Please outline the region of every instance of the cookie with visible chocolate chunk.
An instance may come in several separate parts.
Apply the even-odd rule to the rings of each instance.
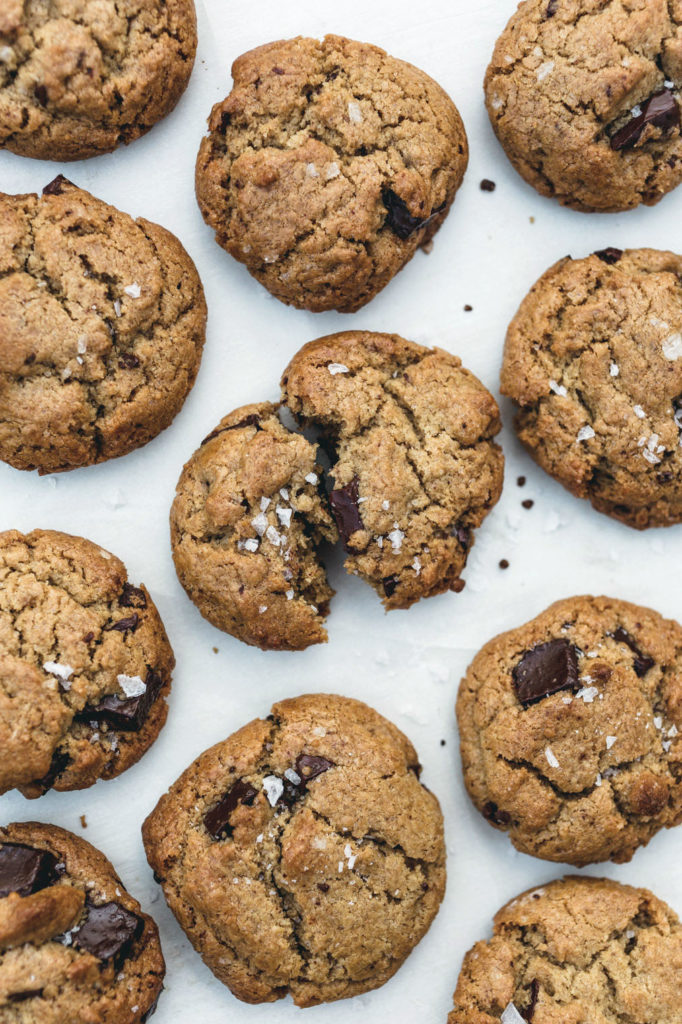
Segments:
[[[609,212],[627,210],[640,204],[653,205],[682,181],[682,138],[680,132],[680,103],[682,99],[682,6],[669,0],[640,0],[628,3],[610,0],[524,0],[498,39],[485,79],[486,102],[492,126],[515,169],[539,192],[577,210]]]
[[[347,698],[317,694],[277,702],[266,719],[256,719],[200,756],[165,794],[142,828],[148,861],[160,880],[169,906],[210,969],[238,998],[251,1003],[270,1002],[290,994],[297,1006],[310,1006],[359,994],[385,984],[428,930],[442,900],[445,886],[445,852],[442,817],[437,799],[419,783],[420,766],[413,746],[397,728],[367,705]]]
[[[682,822],[682,626],[651,610],[611,598],[583,596],[558,601],[533,620],[488,642],[475,658],[459,688],[457,711],[465,785],[476,807],[491,824],[508,832],[514,845],[525,854],[581,866],[598,861],[626,862],[661,829]]]
[[[595,1020],[603,1024],[618,1024],[625,1020],[648,1024],[681,1024],[679,993],[682,985],[682,925],[673,910],[646,889],[634,888],[608,879],[567,877],[521,894],[495,914],[493,937],[480,941],[465,955],[447,1024],[544,1024],[549,1021],[570,1024]]]
[[[19,469],[57,472],[97,463],[129,453],[157,436],[178,414],[198,372],[205,336],[206,308],[202,286],[192,261],[176,237],[159,226],[142,219],[135,220],[59,176],[47,186],[42,195],[0,195],[0,459]]]
[[[84,840],[57,826],[28,822],[0,827],[0,1018],[4,1024],[59,1024],[75,1021],[114,1024],[143,1024],[152,1016],[164,983],[165,965],[155,923],[128,892],[105,856]]]
[[[335,451],[330,473],[334,485],[329,498],[347,554],[346,568],[369,582],[381,597],[386,609],[406,608],[419,599],[465,586],[461,578],[474,532],[500,497],[503,475],[503,454],[494,439],[500,429],[499,410],[493,397],[473,374],[463,368],[458,358],[441,349],[429,349],[395,335],[352,331],[324,337],[305,345],[294,357],[282,377],[282,399],[301,422],[319,427]]]
[[[49,789],[70,790],[91,786],[100,778],[113,778],[137,762],[157,737],[165,721],[174,659],[162,622],[145,586],[132,586],[120,560],[88,540],[53,531],[36,530],[26,535],[12,530],[0,534],[0,794],[16,787],[27,797],[37,797]]]
[[[189,82],[197,44],[194,0],[99,0],[95,3],[54,0],[46,4],[22,0],[3,0],[0,16],[0,147],[28,157],[61,161],[81,159],[109,152],[140,137],[174,108]]]
[[[179,481],[171,513],[171,541],[177,576],[191,599],[212,624],[247,643],[268,650],[300,650],[312,644],[326,642],[327,635],[323,625],[333,593],[318,555],[320,543],[336,539],[336,530],[320,489],[320,467],[316,461],[316,446],[280,423],[277,405],[263,403],[244,406],[225,417],[186,464]]]
[[[564,258],[549,269],[531,289],[508,328],[501,377],[501,391],[520,406],[515,425],[520,439],[540,466],[578,497],[588,498],[596,509],[638,529],[682,522],[682,256],[650,249],[620,251],[612,246],[583,259]]]
[[[301,309],[353,312],[365,304],[433,237],[446,216],[464,176],[468,158],[467,137],[459,113],[447,94],[424,72],[372,46],[329,34],[323,39],[300,38],[266,44],[239,57],[231,67],[235,85],[227,98],[214,106],[209,119],[209,135],[202,141],[196,165],[196,192],[201,212],[220,244],[278,299]]]

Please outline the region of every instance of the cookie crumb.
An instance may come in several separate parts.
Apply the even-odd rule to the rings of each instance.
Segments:
[[[85,829],[88,827],[87,824],[86,815],[81,813],[80,818],[80,823],[82,828]]]

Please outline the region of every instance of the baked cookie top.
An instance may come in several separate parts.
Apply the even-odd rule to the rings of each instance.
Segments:
[[[62,1024],[74,1021],[114,1024],[142,1024],[151,1017],[162,989],[165,966],[156,925],[124,887],[107,858],[87,842],[56,826],[28,822],[0,828],[0,1017],[4,1024]]]
[[[141,218],[136,221],[59,176],[41,195],[0,195],[0,458],[17,468],[53,472],[96,463],[127,453],[151,440],[173,420],[194,382],[204,344],[206,309],[201,283],[191,260],[179,241],[164,229]]]
[[[201,143],[196,170],[197,199],[205,220],[216,232],[216,240],[279,300],[307,310],[355,311],[371,299],[435,233],[445,217],[463,177],[468,159],[467,139],[459,113],[447,95],[425,72],[390,56],[377,47],[328,34],[323,40],[300,38],[266,44],[237,58],[232,68],[234,87],[226,99],[213,108],[209,121],[209,136]]]
[[[243,641],[263,649],[299,650],[328,638],[323,625],[333,593],[318,555],[319,544],[336,538],[333,521],[320,492],[320,467],[316,461],[317,448],[302,436],[287,429],[278,419],[278,406],[268,403],[245,405],[230,414],[211,432],[183,469],[171,511],[171,539],[174,562],[181,583],[201,612],[212,624]]]
[[[27,797],[37,797],[50,788],[65,790],[86,788],[101,778],[113,778],[136,762],[153,742],[165,722],[174,656],[156,609],[145,587],[129,584],[125,567],[117,558],[87,540],[52,531],[37,530],[25,536],[14,530],[0,534],[0,794],[17,786]]]
[[[524,0],[498,40],[485,79],[486,102],[493,128],[516,170],[543,195],[555,197],[563,204],[582,211],[620,211],[644,204],[653,205],[682,180],[682,140],[680,136],[680,88],[682,84],[682,7],[674,0]]]
[[[308,695],[276,703],[267,719],[253,721],[197,759],[159,802],[142,827],[148,862],[159,876],[170,907],[211,970],[242,1000],[253,1003],[276,1000],[290,993],[298,1006],[308,1006],[365,992],[387,982],[429,927],[444,896],[445,854],[442,817],[436,798],[417,781],[420,769],[413,746],[397,728],[365,704],[339,696]]]
[[[532,288],[508,329],[501,375],[501,390],[521,407],[515,423],[519,437],[542,467],[577,496],[589,498],[596,509],[637,528],[667,525],[682,521],[682,256],[648,249],[624,251],[610,248],[583,259],[564,258],[548,270]]]
[[[584,1021],[615,1024],[628,1020],[649,1024],[681,1024],[679,992],[682,981],[682,926],[673,911],[650,892],[605,879],[568,877],[522,894],[500,910],[495,916],[493,938],[478,942],[465,957],[447,1024],[559,1024],[580,1024]]]
[[[477,654],[459,688],[457,710],[465,784],[473,801],[490,823],[508,832],[515,847],[531,855],[581,866],[598,860],[626,861],[659,830],[682,821],[682,627],[651,610],[610,598],[584,596],[558,601],[529,623],[494,638]]]
[[[461,576],[474,533],[501,495],[504,455],[493,439],[500,429],[499,410],[493,397],[456,357],[440,349],[429,349],[394,335],[352,331],[323,337],[304,346],[294,357],[281,378],[283,400],[302,423],[318,425],[334,450],[330,501],[347,554],[346,568],[372,584],[387,609],[406,608],[421,598],[464,587]]]
[[[68,0],[3,0],[0,16],[0,146],[29,157],[64,161],[92,157],[138,138],[173,109],[189,82],[196,50],[196,18],[193,0],[97,0],[97,4]]]

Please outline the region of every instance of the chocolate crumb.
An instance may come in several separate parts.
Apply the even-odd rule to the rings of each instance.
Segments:
[[[496,183],[489,179],[483,179],[480,183],[480,190],[484,192],[494,192],[496,188]]]
[[[451,586],[451,590],[456,593],[461,593],[465,587],[466,583],[463,579],[458,579],[453,582]]]
[[[317,887],[321,892],[326,893],[328,892],[330,887],[327,883],[317,883]]]
[[[508,568],[510,563],[507,559],[501,559],[499,562],[499,567],[504,570]]]
[[[531,499],[526,499],[521,503],[522,507],[528,510],[532,508],[535,502]]]
[[[465,312],[468,312],[473,311],[473,307],[469,304],[465,304],[463,308]]]
[[[525,486],[526,482],[526,477],[524,476],[519,476],[517,479],[517,486],[521,487]]]
[[[623,256],[623,250],[612,247],[608,247],[602,250],[595,251],[594,255],[602,261],[609,265],[612,265],[618,262]]]
[[[42,193],[44,195],[61,195],[63,190],[63,185],[70,185],[72,184],[64,175],[59,174],[49,183],[43,188]]]

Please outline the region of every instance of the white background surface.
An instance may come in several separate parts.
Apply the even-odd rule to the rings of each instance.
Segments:
[[[681,615],[682,527],[637,533],[598,514],[547,478],[522,452],[510,428],[512,410],[503,403],[506,480],[502,500],[478,532],[462,595],[447,594],[386,616],[370,588],[332,566],[332,582],[338,589],[329,621],[330,643],[298,654],[259,652],[217,631],[200,617],[175,578],[169,547],[167,514],[182,465],[220,417],[244,402],[277,398],[279,374],[302,343],[335,329],[360,328],[394,331],[423,344],[437,344],[455,352],[495,394],[506,326],[528,288],[550,263],[569,252],[576,257],[609,245],[681,249],[682,187],[656,208],[603,217],[569,212],[538,196],[517,177],[494,139],[483,105],[482,80],[494,41],[515,7],[514,0],[347,0],[340,5],[310,0],[203,1],[197,65],[187,93],[174,113],[143,139],[109,156],[65,167],[0,153],[0,189],[9,192],[39,191],[58,171],[123,210],[159,222],[177,234],[196,262],[206,290],[209,312],[208,338],[198,382],[172,427],[144,448],[120,460],[51,478],[18,472],[0,463],[0,529],[57,528],[93,539],[125,560],[133,582],[145,581],[159,608],[178,658],[168,724],[143,761],[119,779],[75,794],[51,793],[33,803],[14,793],[0,798],[0,821],[39,819],[70,828],[102,848],[160,927],[169,973],[154,1024],[180,1024],[190,1018],[207,1022],[289,1024],[304,1017],[307,1024],[413,1024],[416,1019],[444,1024],[464,951],[489,932],[491,915],[518,891],[560,875],[563,868],[519,854],[472,809],[462,786],[453,711],[457,684],[477,648],[495,633],[522,623],[561,595],[601,592],[650,605],[673,617]],[[138,828],[158,797],[197,754],[255,716],[267,715],[273,699],[321,690],[362,698],[396,722],[414,741],[424,765],[423,780],[442,800],[449,854],[447,896],[430,932],[392,981],[374,993],[315,1009],[297,1010],[289,1000],[253,1007],[240,1003],[205,968],[170,915],[146,864]],[[241,52],[272,39],[331,31],[374,43],[428,71],[454,97],[466,124],[472,156],[463,187],[430,255],[419,254],[367,308],[353,315],[305,313],[282,306],[217,246],[200,216],[193,195],[193,164],[210,106],[230,91],[230,64]],[[596,866],[590,872],[646,885],[682,912],[680,832],[657,836],[628,866]],[[484,176],[498,183],[493,195],[479,191]],[[525,489],[515,485],[519,473],[528,477]],[[520,507],[526,497],[536,502],[529,512]],[[511,563],[506,573],[497,567],[503,557]]]

